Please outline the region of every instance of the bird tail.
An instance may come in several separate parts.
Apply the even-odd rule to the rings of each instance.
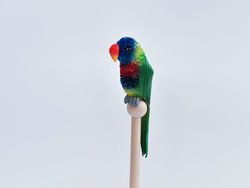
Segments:
[[[149,124],[149,119],[150,109],[148,104],[147,106],[147,110],[146,114],[142,117],[141,122],[141,142],[142,156],[146,156],[144,157],[146,158],[148,154],[148,140]]]

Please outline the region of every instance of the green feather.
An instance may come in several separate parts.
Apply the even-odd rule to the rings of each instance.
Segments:
[[[136,49],[135,56],[135,60],[136,62],[139,66],[139,85],[135,88],[128,89],[124,89],[126,93],[130,96],[138,97],[147,104],[147,113],[142,117],[141,122],[141,143],[142,155],[146,157],[147,157],[148,153],[148,139],[149,125],[150,105],[151,89],[152,83],[152,79],[154,72],[152,68],[147,59],[143,50],[140,46],[141,45],[137,44]]]
[[[150,110],[149,106],[147,106],[148,108],[146,114],[142,117],[141,122],[141,144],[142,156],[143,156],[147,157],[148,153],[148,141],[149,125],[149,118]]]
[[[153,74],[154,72],[152,68],[148,62],[146,57],[144,56],[145,57],[144,61],[140,66],[140,78],[139,85],[140,90],[139,95],[144,102],[146,102],[147,106],[147,113],[142,117],[141,122],[141,143],[142,155],[146,157],[147,157],[148,153],[148,139],[149,125],[150,105],[151,92],[152,80]]]

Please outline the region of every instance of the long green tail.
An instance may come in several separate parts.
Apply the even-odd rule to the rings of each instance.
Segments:
[[[141,122],[141,142],[142,156],[146,156],[144,157],[146,158],[148,154],[148,140],[149,124],[149,119],[150,109],[148,104],[147,106],[147,110],[146,114],[142,117]]]

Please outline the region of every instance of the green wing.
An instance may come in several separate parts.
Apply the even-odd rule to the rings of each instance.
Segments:
[[[145,101],[149,106],[150,103],[151,92],[152,80],[153,74],[154,72],[151,66],[148,62],[145,56],[145,61],[142,63],[140,63],[140,71],[139,89],[139,94],[138,92],[139,97]]]

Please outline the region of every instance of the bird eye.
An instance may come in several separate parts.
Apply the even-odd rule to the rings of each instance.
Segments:
[[[127,52],[131,51],[131,47],[129,46],[127,46],[123,49]]]

